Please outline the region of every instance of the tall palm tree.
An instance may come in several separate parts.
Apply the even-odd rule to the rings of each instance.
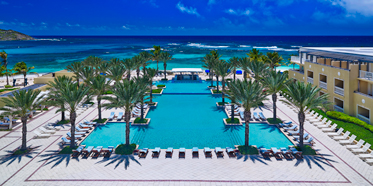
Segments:
[[[204,62],[204,65],[202,67],[209,69],[209,76],[211,80],[211,86],[213,86],[213,70],[217,60],[216,59],[215,57],[210,54],[206,54],[206,55],[207,56],[203,57],[202,62]]]
[[[247,55],[249,56],[250,60],[253,60],[262,61],[263,57],[263,54],[257,49],[253,48]]]
[[[154,50],[151,50],[152,56],[152,61],[156,61],[157,63],[157,67],[156,69],[158,74],[158,68],[159,70],[158,65],[158,63],[160,59],[160,55],[162,50],[160,46],[153,46]]]
[[[130,80],[131,76],[131,71],[136,69],[136,65],[135,61],[129,58],[122,60],[122,62],[126,70],[127,80]]]
[[[22,125],[22,145],[20,150],[27,150],[26,142],[27,134],[27,121],[29,114],[30,111],[34,110],[39,106],[41,101],[43,97],[39,95],[41,91],[39,90],[19,90],[21,91],[16,92],[18,91],[13,92],[13,95],[10,95],[2,100],[5,104],[5,107],[1,108],[1,110],[4,110],[6,115],[18,115],[21,117]]]
[[[287,79],[287,74],[279,72],[277,72],[274,70],[268,70],[266,73],[265,77],[263,79],[263,83],[267,90],[269,94],[272,94],[273,108],[273,118],[274,122],[276,119],[277,105],[276,107],[277,97],[277,93],[281,91],[285,88],[285,84],[288,82]]]
[[[265,75],[265,73],[268,69],[269,68],[268,65],[261,61],[255,60],[251,60],[249,64],[248,63],[248,68],[253,72],[255,76],[254,78],[257,82],[258,81],[261,79],[262,79],[263,75]]]
[[[24,77],[24,88],[26,85],[26,78],[27,74],[39,74],[35,72],[31,72],[32,69],[34,69],[33,65],[32,67],[27,67],[27,65],[24,61],[20,62],[16,63],[13,69],[15,72],[16,70],[16,74],[22,74]]]
[[[141,83],[140,85],[133,80],[122,80],[122,81],[115,84],[115,88],[113,92],[114,97],[110,96],[104,96],[103,99],[109,101],[109,103],[107,103],[103,104],[104,107],[109,108],[121,108],[125,110],[126,133],[125,138],[126,142],[126,146],[130,144],[130,138],[129,140],[130,132],[130,125],[131,111],[133,107],[140,99],[140,93],[139,95]]]
[[[80,74],[80,76],[83,80],[85,84],[88,84],[88,82],[91,78],[95,76],[95,71],[93,67],[89,66],[86,66],[82,68],[79,74]]]
[[[148,99],[144,98],[149,94],[148,91],[149,91],[148,84],[149,86],[149,81],[153,81],[147,76],[149,75],[144,75],[146,76],[138,77],[137,77],[134,79],[137,85],[138,83],[139,87],[139,92],[138,90],[139,96],[139,101],[141,105],[140,118],[141,120],[144,119],[144,101]]]
[[[136,77],[139,78],[140,74],[140,69],[142,66],[142,60],[140,55],[136,55],[130,59],[134,62],[136,69]]]
[[[99,74],[100,73],[99,70],[99,66],[103,63],[105,62],[102,58],[94,56],[90,56],[88,57],[84,60],[82,61],[83,65],[92,67],[95,74]]]
[[[45,104],[48,105],[57,106],[62,109],[60,110],[58,111],[61,112],[61,121],[64,121],[65,119],[65,113],[64,109],[65,103],[63,99],[61,99],[60,93],[59,89],[63,88],[65,85],[73,82],[72,78],[71,78],[64,75],[63,76],[59,76],[55,77],[53,81],[48,82],[48,86],[47,90],[49,90],[48,96],[46,97]]]
[[[111,63],[107,62],[108,61],[104,61],[98,66],[96,71],[97,71],[96,75],[101,75],[101,73],[104,74],[106,74],[107,69],[111,66]]]
[[[126,72],[126,67],[125,69],[124,65],[121,64],[116,66],[112,65],[107,69],[107,76],[116,82],[119,82],[122,78]]]
[[[225,77],[227,77],[231,72],[231,64],[223,60],[219,60],[219,61],[215,66],[214,70],[218,77],[221,76],[222,78],[222,101],[224,104],[225,100],[224,92],[225,90]],[[219,85],[219,81],[217,77],[217,85],[218,83]],[[219,92],[219,90],[217,87],[217,91]]]
[[[160,57],[159,59],[161,60],[159,61],[163,61],[164,71],[164,79],[166,79],[166,72],[167,62],[171,60],[173,60],[172,55],[167,52],[161,52]]]
[[[263,62],[267,64],[271,69],[273,69],[277,67],[282,65],[283,58],[276,52],[267,52],[266,56],[263,57]]]
[[[231,66],[233,73],[233,80],[236,80],[236,71],[237,69],[240,65],[240,58],[236,57],[231,57],[233,58],[230,58],[228,62],[232,65]]]
[[[328,99],[329,95],[325,94],[318,96],[321,89],[316,86],[313,87],[311,83],[307,83],[290,81],[290,83],[286,84],[283,93],[286,100],[282,100],[285,104],[294,106],[297,110],[298,114],[298,119],[300,126],[299,125],[300,137],[300,147],[303,148],[303,142],[304,128],[305,114],[306,110],[311,110],[321,106],[329,104]]]
[[[112,66],[116,66],[123,65],[121,60],[118,58],[111,58],[109,61],[109,65]]]
[[[2,64],[5,68],[5,71],[8,71],[7,66],[8,62],[7,61],[8,54],[3,50],[4,51],[0,52],[0,58],[2,58],[3,62],[2,60]],[[8,86],[9,84],[9,77],[8,79],[9,75],[8,74],[4,74],[6,75],[7,83]]]
[[[139,59],[141,59],[141,63],[143,68],[143,73],[145,76],[146,71],[146,69],[145,71],[146,67],[148,64],[147,62],[152,59],[152,55],[149,53],[145,51],[142,52],[138,55],[142,58]]]
[[[153,68],[146,68],[146,76],[148,77],[148,81],[150,88],[150,103],[154,103],[152,101],[152,95],[153,79],[156,74],[157,74],[157,70]]]
[[[98,110],[98,119],[100,120],[102,119],[101,114],[101,103],[102,95],[104,95],[106,91],[110,88],[110,84],[111,80],[107,81],[106,80],[105,76],[99,75],[98,76],[90,78],[88,84],[90,88],[92,95],[96,95],[97,96]]]
[[[70,113],[71,133],[71,141],[70,148],[74,149],[75,147],[75,122],[77,117],[77,113],[76,112],[78,108],[79,104],[81,104],[84,100],[85,102],[84,97],[89,94],[90,87],[86,86],[80,86],[78,87],[77,83],[65,83],[59,90],[60,100],[54,104],[58,106],[61,100],[65,103],[64,104],[64,108],[61,108],[57,111],[67,111]],[[50,103],[53,104],[52,100]]]
[[[253,81],[247,81],[246,79],[242,81],[238,79],[238,80],[229,83],[228,85],[230,90],[228,93],[228,98],[232,98],[240,103],[244,109],[245,131],[245,146],[249,146],[249,126],[251,117],[251,113],[250,109],[253,108],[257,107],[263,102],[261,101],[267,100],[266,95],[262,90],[263,90],[263,85],[256,81],[252,82]]]
[[[67,68],[68,71],[73,72],[74,76],[74,77],[78,83],[78,87],[79,85],[79,81],[81,78],[81,77],[80,73],[83,67],[82,62],[81,62],[75,61],[77,62],[74,62],[68,65]]]

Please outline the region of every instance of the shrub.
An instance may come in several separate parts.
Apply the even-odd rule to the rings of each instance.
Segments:
[[[129,155],[133,153],[133,152],[136,148],[136,144],[124,145],[126,144],[122,144],[118,146],[115,150],[115,154],[125,155]]]
[[[273,118],[268,118],[267,121],[271,124],[275,124],[282,123],[282,120],[281,120],[278,118],[277,117],[275,121]]]
[[[258,149],[256,147],[252,146],[245,146],[241,145],[243,146],[238,146],[238,148],[241,154],[246,155],[255,155],[259,154],[258,151]]]
[[[158,85],[156,86],[161,88],[162,87],[166,87],[166,85]]]
[[[223,93],[219,90],[220,91],[215,90],[213,90],[213,93],[216,94]]]
[[[73,152],[72,151],[73,149],[69,147],[71,146],[67,146],[63,148],[59,153],[60,154],[72,154]],[[75,147],[76,150],[78,147]]]
[[[153,88],[152,93],[156,93],[160,94],[163,89],[154,89]]]
[[[67,124],[70,123],[70,120],[64,120],[57,122],[57,125]]]
[[[15,151],[15,153],[14,151],[12,155],[20,155],[28,153],[30,150],[31,149],[21,150],[19,149]]]
[[[44,111],[48,111],[50,109],[47,108],[43,108]]]
[[[5,85],[5,88],[12,88],[14,86],[10,85]]]
[[[353,123],[355,124],[363,127],[371,132],[373,132],[373,126],[368,124],[365,122],[355,117],[350,116],[341,112],[333,111],[329,111],[325,113],[327,114],[326,115],[332,118],[343,121]]]
[[[92,121],[94,122],[101,123],[105,123],[107,120],[107,118],[102,118],[104,119],[99,120],[101,119],[96,119]]]
[[[228,123],[240,123],[238,118],[234,118],[233,122],[231,119],[232,118],[227,118],[226,121]]]
[[[148,119],[144,118],[145,119],[142,119],[139,117],[135,119],[134,122],[135,123],[147,123]]]
[[[297,146],[298,147],[294,147],[299,151],[302,151],[302,155],[316,155],[316,151],[311,147],[309,145],[305,145],[301,150],[301,148]]]

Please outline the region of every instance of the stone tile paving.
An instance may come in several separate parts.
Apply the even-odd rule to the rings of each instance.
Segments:
[[[276,160],[275,158],[265,159],[261,156],[241,156],[236,159],[231,159],[227,157],[217,159],[214,153],[212,159],[206,159],[200,149],[200,159],[192,159],[190,150],[187,150],[186,159],[177,159],[178,152],[176,149],[172,159],[164,157],[164,149],[159,159],[151,159],[151,153],[144,159],[140,159],[136,156],[121,156],[113,155],[109,160],[101,157],[97,159],[87,158],[72,159],[67,155],[55,155],[60,148],[59,144],[61,136],[65,136],[69,128],[63,129],[47,139],[32,139],[32,131],[47,122],[52,122],[60,118],[52,110],[28,124],[28,144],[38,148],[30,156],[14,157],[9,157],[7,152],[20,146],[20,128],[4,137],[1,132],[0,145],[0,175],[0,185],[124,185],[248,185],[372,185],[373,176],[373,168],[362,161],[355,155],[329,137],[319,129],[306,122],[305,128],[316,140],[315,148],[322,155],[315,157],[306,156],[301,160]],[[290,120],[297,118],[296,114],[278,101],[278,114],[281,119]],[[85,110],[77,119],[77,123],[85,119],[93,119],[97,117],[97,106]],[[268,107],[262,109],[265,116],[272,118],[271,103],[267,102]],[[103,117],[107,117],[112,110],[103,110]]]

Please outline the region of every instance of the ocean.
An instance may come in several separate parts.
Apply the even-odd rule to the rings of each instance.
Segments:
[[[37,40],[29,41],[0,41],[0,49],[8,52],[8,68],[12,68],[16,62],[24,61],[30,66],[35,66],[34,72],[43,73],[58,71],[63,69],[72,62],[76,61],[80,61],[91,55],[100,57],[106,60],[113,58],[130,58],[138,54],[143,51],[150,51],[153,45],[159,45],[165,50],[173,55],[174,60],[168,62],[167,69],[178,68],[201,68],[203,64],[200,59],[212,50],[218,50],[223,59],[227,60],[232,57],[244,57],[252,48],[256,48],[264,53],[276,51],[283,57],[285,62],[288,62],[291,54],[297,54],[299,47],[373,47],[373,36],[34,36]],[[277,68],[282,70],[293,68],[293,66],[284,66]],[[156,62],[152,62],[149,67],[156,67]],[[163,65],[161,62],[159,68],[163,70]]]

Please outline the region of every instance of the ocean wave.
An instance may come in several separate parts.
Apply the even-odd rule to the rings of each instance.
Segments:
[[[45,39],[41,38],[43,39],[33,39],[36,41],[61,41],[61,39]]]
[[[154,50],[154,48],[147,48],[143,49],[140,49],[146,51]],[[165,50],[163,49],[161,48],[161,50]]]
[[[279,47],[276,46],[263,46],[265,47],[257,46],[253,46],[253,48],[260,49],[275,49]]]
[[[218,46],[206,45],[199,43],[191,43],[189,44],[186,45],[188,46],[201,48],[227,48],[230,46]]]
[[[239,47],[245,48],[252,47],[250,45],[239,45]]]
[[[277,48],[271,48],[267,50],[278,51],[298,51],[298,49],[291,49]]]
[[[179,45],[181,44],[175,43],[168,43],[168,45]]]
[[[297,48],[301,48],[303,46],[292,46],[290,47]]]

